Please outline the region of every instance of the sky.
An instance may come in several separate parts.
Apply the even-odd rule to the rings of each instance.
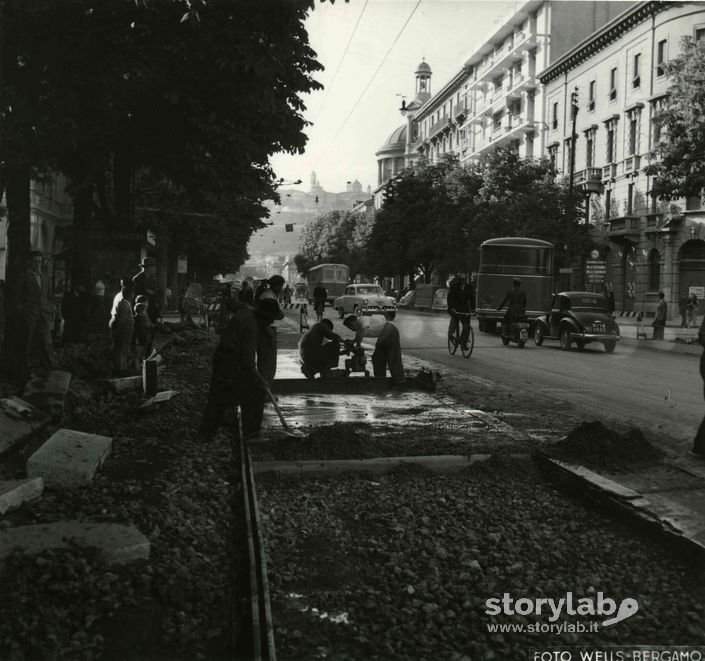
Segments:
[[[522,2],[498,0],[349,0],[337,0],[334,4],[317,2],[306,23],[311,46],[326,69],[313,77],[324,85],[324,89],[303,97],[306,107],[305,118],[312,123],[305,131],[309,138],[304,155],[275,155],[271,161],[276,174],[287,182],[302,180],[299,190],[309,191],[311,171],[315,171],[322,189],[333,193],[345,191],[347,181],[359,180],[364,189],[377,187],[377,168],[375,154],[393,131],[405,122],[399,112],[403,96],[409,103],[415,95],[415,68],[424,59],[432,68],[431,91],[434,95],[459,71],[463,64]]]

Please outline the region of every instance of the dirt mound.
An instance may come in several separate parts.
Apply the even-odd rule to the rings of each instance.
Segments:
[[[657,462],[663,457],[663,453],[646,440],[640,429],[632,428],[623,434],[608,428],[601,422],[582,422],[568,434],[566,438],[549,446],[549,453],[559,458],[597,468],[625,468],[631,465]]]

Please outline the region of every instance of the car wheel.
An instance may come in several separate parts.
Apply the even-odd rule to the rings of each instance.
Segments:
[[[535,327],[533,336],[534,338],[534,342],[536,346],[541,346],[544,341],[544,332],[542,324],[537,323]]]
[[[576,340],[576,345],[579,350],[583,350],[585,346],[585,341],[581,340]]]
[[[339,316],[340,319],[343,319],[345,315],[344,310],[345,309],[341,307],[337,309]]]
[[[396,312],[388,312],[390,313],[386,313],[386,316],[387,320],[392,321],[394,320],[396,316]]]
[[[519,340],[518,339],[517,344],[519,348],[524,348],[526,341],[524,340]]]
[[[616,341],[612,340],[613,341],[608,341],[604,343],[604,347],[606,352],[609,353],[613,353],[615,349],[616,345]]]
[[[566,326],[560,329],[560,335],[559,339],[561,350],[570,350],[571,343],[569,335],[569,330]]]
[[[358,317],[361,317],[362,315],[362,309],[360,306],[356,305],[355,305],[353,310],[353,314]]]
[[[502,336],[502,342],[504,346],[508,346],[510,342],[510,339],[511,338]]]

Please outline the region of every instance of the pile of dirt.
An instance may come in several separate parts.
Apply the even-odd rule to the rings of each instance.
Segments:
[[[582,422],[563,439],[549,446],[549,453],[553,456],[595,468],[606,468],[617,469],[657,462],[663,457],[663,453],[652,445],[645,437],[641,430],[633,428],[623,433],[607,428],[601,421]]]

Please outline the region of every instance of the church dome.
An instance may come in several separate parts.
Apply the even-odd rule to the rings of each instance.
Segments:
[[[400,144],[406,144],[407,128],[406,124],[396,129],[389,137],[385,142],[385,146],[388,146]]]
[[[430,65],[424,60],[418,65],[416,70],[415,73],[418,74],[423,73],[430,74],[432,73]]]

